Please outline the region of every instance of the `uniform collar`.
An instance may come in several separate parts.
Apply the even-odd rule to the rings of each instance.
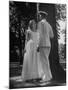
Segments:
[[[43,22],[44,22],[47,20],[45,19],[40,20]]]

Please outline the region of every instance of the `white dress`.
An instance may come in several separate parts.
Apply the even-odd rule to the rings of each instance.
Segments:
[[[24,55],[24,59],[22,71],[22,76],[21,74],[22,78],[23,82],[24,81],[32,79],[41,78],[43,74],[43,71],[40,59],[40,54],[41,53],[37,52],[37,48],[39,41],[39,33],[38,32],[34,32],[30,31],[31,37],[29,41],[27,42],[26,47],[25,46],[26,51]]]

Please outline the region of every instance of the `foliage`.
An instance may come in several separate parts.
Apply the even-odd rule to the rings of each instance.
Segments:
[[[57,4],[55,5],[56,9],[56,26],[58,33],[58,39],[60,39],[60,29],[59,20],[62,21],[66,21],[66,4]],[[64,29],[61,33],[64,34],[66,34]]]
[[[56,4],[56,19],[59,20],[59,19],[62,20],[66,20],[66,4]]]
[[[17,10],[15,9],[17,9],[14,2],[12,1],[10,1],[9,4],[9,11],[10,23],[9,21],[10,25],[9,23],[11,31],[11,32],[15,32],[15,30],[17,30],[19,25],[18,20]]]
[[[22,49],[24,47],[23,45],[25,44],[23,44],[24,43],[24,28],[25,26],[24,26],[24,21],[20,14],[17,6],[16,3],[14,1],[9,1],[9,31],[10,31],[10,53],[12,58],[13,57],[13,60],[15,56],[17,57],[17,56],[21,56],[22,55]],[[19,53],[16,52],[18,50]],[[15,53],[17,54],[14,56]],[[18,54],[20,54],[18,55]],[[15,58],[15,59],[17,59]],[[14,54],[13,53],[14,53]],[[17,56],[16,55],[17,55]],[[10,58],[11,59],[11,58]],[[19,58],[18,59],[19,59]],[[11,61],[12,61],[12,60]]]
[[[56,26],[58,34],[58,39],[60,39],[60,36],[61,34],[64,35],[64,40],[65,44],[64,45],[62,44],[59,45],[59,51],[60,61],[64,61],[66,58],[66,4],[57,4],[55,5],[56,9]],[[59,22],[60,21],[61,21],[65,23],[65,28],[61,30],[61,26],[62,27]]]
[[[66,46],[62,44],[60,44],[59,49],[60,62],[65,62],[66,60],[65,61],[66,57]]]

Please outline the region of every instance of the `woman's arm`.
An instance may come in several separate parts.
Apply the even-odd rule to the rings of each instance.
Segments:
[[[27,43],[30,39],[31,37],[31,31],[29,30],[27,30],[25,34],[26,38],[25,39],[25,47],[24,51],[26,51],[26,47]]]

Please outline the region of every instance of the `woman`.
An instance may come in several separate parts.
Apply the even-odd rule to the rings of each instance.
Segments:
[[[38,51],[37,52],[37,48],[39,43],[39,34],[36,30],[36,22],[33,20],[32,19],[29,23],[29,26],[27,32],[26,38],[25,51],[26,51],[24,55],[24,60],[22,72],[22,80],[24,81],[28,80],[41,78],[43,74],[43,71],[40,60],[40,55]]]

